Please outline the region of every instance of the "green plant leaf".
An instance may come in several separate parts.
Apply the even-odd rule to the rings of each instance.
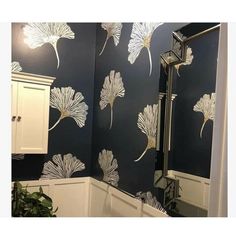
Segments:
[[[36,199],[40,199],[41,195],[42,194],[38,192],[34,192],[28,196],[28,198],[32,198],[38,200]]]
[[[49,208],[52,207],[52,202],[47,200],[48,199],[43,199],[45,200],[42,200],[41,204],[44,206]]]
[[[50,197],[43,193],[41,196],[45,198],[47,200],[51,202],[52,202],[52,199]]]
[[[12,191],[12,216],[17,217],[53,217],[57,216],[54,213],[58,210],[53,211],[52,200],[50,197],[43,193],[42,187],[40,185],[39,192],[35,192],[31,193],[28,192],[27,188],[23,187],[20,183],[16,181],[14,184]]]

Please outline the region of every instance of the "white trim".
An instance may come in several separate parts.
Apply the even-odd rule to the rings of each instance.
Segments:
[[[211,167],[210,178],[213,180],[210,188],[209,207],[208,216],[227,216],[227,23],[222,23],[220,27],[219,45],[218,56],[218,60],[216,82],[216,96],[215,117],[213,128],[212,153],[211,162]]]
[[[182,172],[172,170],[168,170],[168,174],[170,177],[178,179],[179,181],[180,188],[179,193],[181,197],[179,198],[182,200],[196,206],[206,209],[208,209],[209,188],[210,184],[210,179]]]
[[[46,85],[50,86],[56,78],[54,77],[47,76],[35,74],[28,73],[22,72],[12,72],[12,80],[15,81],[25,82],[39,84]]]

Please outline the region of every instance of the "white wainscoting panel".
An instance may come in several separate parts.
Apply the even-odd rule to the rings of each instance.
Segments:
[[[118,217],[141,217],[142,203],[141,201],[122,192],[112,187],[110,187],[109,192],[110,192],[111,200],[111,216]]]
[[[47,180],[41,180],[43,179],[32,181],[23,181],[21,182],[23,186],[27,186],[27,189],[31,192],[38,191],[40,186],[42,186],[44,193],[48,195],[52,198],[54,208],[58,207],[58,211],[55,213],[59,217],[71,217],[84,216],[88,216],[88,203],[89,195],[88,197],[89,189],[89,177],[82,177],[80,178],[57,179]]]
[[[97,180],[93,178],[90,178],[90,195],[89,212],[89,216],[94,217],[108,217],[106,216],[115,217],[139,217],[143,216],[154,217],[152,216],[159,217],[166,217],[166,215],[160,211],[148,205],[143,203],[137,199],[103,182]]]
[[[57,216],[66,216],[71,217],[84,216],[88,216],[88,197],[89,199],[88,192],[89,184],[87,178],[76,178],[73,182],[65,183],[56,183],[53,187],[54,205],[56,206],[60,206],[58,209]]]
[[[108,190],[109,187],[110,186],[105,183],[92,178],[90,178],[90,182],[89,199],[89,216],[94,217],[106,217],[110,216],[110,198]]]
[[[166,215],[160,211],[146,204],[144,204],[139,200],[103,182],[90,177],[80,177],[78,178],[43,180],[43,179],[31,181],[22,181],[21,184],[28,187],[26,188],[31,192],[38,191],[40,186],[42,186],[44,193],[51,197],[53,201],[54,208],[58,207],[56,214],[59,217],[84,217],[88,216],[93,217],[143,217],[141,216],[150,217],[166,217]]]
[[[208,209],[209,189],[210,183],[210,179],[188,174],[187,173],[170,170],[169,172],[168,170],[168,175],[174,178],[179,179],[180,191],[180,195],[181,195],[180,199],[184,201],[199,207],[206,209]]]

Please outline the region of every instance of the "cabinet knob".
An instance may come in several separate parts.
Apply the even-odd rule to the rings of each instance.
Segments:
[[[16,117],[17,116],[12,116],[12,121],[15,121]]]
[[[21,116],[18,116],[17,119],[18,123],[21,119]]]

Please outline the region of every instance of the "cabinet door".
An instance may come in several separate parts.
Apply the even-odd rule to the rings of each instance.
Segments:
[[[18,108],[16,121],[17,125],[16,144],[15,153],[47,153],[48,133],[49,104],[50,89],[49,86],[27,83],[19,82],[18,87]]]
[[[15,153],[15,149],[16,133],[16,125],[17,109],[17,90],[18,82],[12,81],[11,84],[11,116],[12,132],[12,153]]]

